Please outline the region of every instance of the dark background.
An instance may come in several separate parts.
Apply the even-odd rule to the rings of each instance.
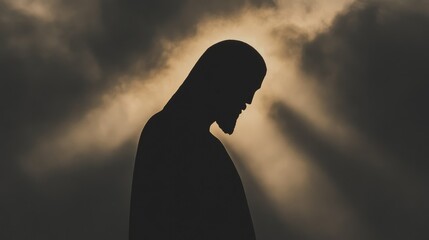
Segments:
[[[0,239],[127,239],[129,198],[132,170],[137,138],[131,138],[106,155],[96,151],[77,156],[79,163],[44,174],[30,174],[26,162],[31,156],[32,149],[52,130],[79,120],[87,112],[99,103],[97,99],[107,90],[119,84],[118,77],[131,71],[130,66],[143,57],[144,63],[139,70],[144,73],[165,63],[164,50],[158,39],[167,39],[172,42],[194,36],[198,23],[204,19],[228,17],[239,13],[243,8],[262,9],[277,9],[277,1],[194,1],[190,0],[158,1],[107,0],[91,1],[45,1],[52,13],[30,14],[11,1],[1,0],[0,5],[0,132],[1,136],[0,187]],[[321,95],[331,113],[351,125],[389,155],[380,166],[369,163],[364,153],[340,148],[285,102],[276,102],[271,105],[270,117],[278,130],[286,137],[293,140],[293,145],[312,159],[332,180],[343,197],[358,214],[359,220],[365,223],[372,239],[429,239],[426,227],[429,221],[428,162],[429,115],[427,106],[429,78],[429,7],[427,1],[358,1],[349,5],[339,13],[328,27],[314,36],[301,39],[299,45],[298,64],[307,81],[311,81],[320,87]],[[230,150],[245,184],[257,232],[259,239],[321,239],[306,234],[311,228],[296,228],[285,223],[256,179],[240,163],[240,155]],[[48,147],[52,152],[43,161],[61,161],[61,151]],[[37,9],[37,1],[23,1],[23,6]]]

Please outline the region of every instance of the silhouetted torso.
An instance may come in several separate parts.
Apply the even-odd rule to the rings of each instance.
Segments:
[[[226,40],[217,43],[208,48],[199,59],[182,84],[163,109],[149,120],[141,134],[134,169],[130,215],[130,240],[144,239],[153,240],[254,240],[255,236],[251,218],[242,184],[234,165],[221,142],[210,133],[209,128],[215,121],[226,134],[232,134],[240,114],[252,100],[256,91],[260,88],[266,73],[265,63],[261,55],[251,46],[243,42],[235,40]]]
[[[179,113],[164,109],[149,120],[141,134],[135,163],[131,202],[130,225],[130,239],[203,239],[241,239],[251,240],[255,239],[254,230],[242,184],[234,165],[221,142],[202,126],[200,127]]]

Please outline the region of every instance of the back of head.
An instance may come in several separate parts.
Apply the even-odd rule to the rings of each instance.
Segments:
[[[255,74],[262,78],[265,75],[266,69],[265,63],[261,55],[250,45],[241,41],[233,40],[226,40],[217,43],[208,48],[197,62],[191,73],[195,70],[199,71],[200,70],[207,71],[211,74],[221,73],[228,74],[232,74],[244,71],[251,71],[251,74]]]
[[[222,91],[225,89],[243,89],[247,87],[252,88],[256,86],[260,86],[266,73],[266,65],[261,55],[250,45],[241,41],[235,40],[224,40],[213,45],[207,49],[199,59],[185,80],[171,100],[180,101],[187,99],[194,101],[196,100],[204,102],[213,97],[213,92],[218,91]]]
[[[210,91],[210,89],[225,88],[235,88],[235,85],[243,86],[244,85],[260,85],[266,73],[266,65],[261,55],[250,45],[241,41],[235,40],[226,40],[217,43],[208,48],[199,59],[193,68],[185,82],[186,85],[197,85],[202,90]]]

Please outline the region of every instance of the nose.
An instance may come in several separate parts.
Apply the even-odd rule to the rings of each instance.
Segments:
[[[254,96],[259,89],[260,87],[261,86],[257,87],[248,92],[246,98],[245,97],[245,101],[247,104],[251,104],[253,100]]]
[[[246,97],[245,102],[245,103],[250,104],[251,104],[254,96],[254,94],[250,94]]]

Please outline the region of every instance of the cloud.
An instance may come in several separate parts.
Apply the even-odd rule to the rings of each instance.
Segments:
[[[0,148],[2,153],[0,189],[4,208],[1,224],[4,230],[0,234],[1,239],[50,239],[69,238],[90,239],[99,238],[112,239],[125,238],[127,233],[128,206],[130,179],[135,146],[135,141],[127,139],[115,145],[115,151],[104,153],[93,151],[73,157],[80,158],[80,164],[46,175],[28,176],[22,166],[21,157],[30,154],[33,148],[52,135],[57,136],[74,124],[84,124],[104,101],[106,93],[115,92],[113,89],[137,75],[142,79],[163,64],[170,49],[165,47],[164,41],[175,42],[192,35],[200,21],[209,17],[230,15],[246,7],[273,6],[274,2],[257,0],[241,1],[133,1],[129,0],[91,1],[59,1],[1,0],[0,5],[0,69],[2,73],[0,89],[0,105],[2,112],[0,122],[2,137]],[[42,157],[56,161],[61,159],[61,149],[52,149],[63,142],[50,145],[42,144],[47,150]],[[96,122],[88,125],[97,129]]]
[[[426,43],[429,38],[429,33],[423,30],[429,25],[429,12],[421,1],[413,1],[406,5],[397,3],[388,4],[384,2],[365,2],[359,1],[350,8],[348,12],[338,16],[331,28],[318,36],[304,47],[302,59],[302,67],[304,71],[314,77],[322,87],[330,101],[333,111],[357,125],[363,131],[375,138],[378,142],[395,151],[403,157],[410,157],[410,161],[417,161],[425,156],[422,144],[429,129],[426,123],[429,118],[429,112],[424,108],[429,96],[426,90],[429,85],[427,81],[429,74],[425,67],[425,63],[429,56],[429,50]]]
[[[69,238],[90,239],[99,238],[112,239],[125,238],[127,233],[129,191],[136,140],[130,137],[144,121],[140,115],[152,112],[176,83],[168,79],[184,76],[202,51],[213,41],[227,37],[243,38],[263,53],[269,64],[269,71],[261,92],[262,97],[246,113],[240,121],[236,134],[227,140],[237,164],[248,194],[257,232],[267,239],[318,239],[322,236],[331,239],[373,239],[418,238],[427,212],[425,186],[427,165],[424,161],[427,114],[422,103],[427,100],[424,64],[427,57],[427,9],[423,2],[377,1],[357,2],[337,17],[330,27],[331,17],[349,1],[266,1],[261,0],[217,1],[213,0],[151,1],[112,0],[102,1],[60,1],[0,0],[0,66],[2,73],[0,102],[3,111],[0,120],[2,139],[0,147],[5,160],[1,162],[0,187],[5,216],[0,224],[7,230],[0,233],[1,239],[48,239]],[[78,162],[43,174],[28,175],[19,156],[40,160],[32,162],[34,168],[44,168],[43,161],[63,164],[67,159]],[[358,141],[348,139],[341,122],[356,128],[363,137]],[[301,53],[301,70],[311,79],[301,78],[294,67]],[[270,119],[266,118],[267,106],[277,100],[272,109]],[[266,11],[245,11],[266,6],[275,7]],[[321,106],[330,109],[327,114]]]
[[[429,134],[427,104],[429,95],[427,94],[429,74],[425,66],[429,57],[429,49],[427,43],[429,39],[429,10],[427,4],[422,1],[397,2],[393,1],[357,1],[335,18],[331,26],[303,45],[300,66],[303,73],[320,89],[325,105],[332,117],[353,127],[363,138],[353,147],[345,147],[328,133],[320,131],[317,126],[284,103],[273,104],[273,117],[284,134],[298,148],[317,164],[331,178],[338,189],[351,205],[359,220],[364,223],[370,237],[365,239],[426,239],[425,220],[429,215],[428,206],[429,195],[425,189],[428,168],[427,157],[429,153],[426,146]],[[372,147],[382,154],[378,155],[369,150]]]
[[[129,196],[135,144],[126,144],[108,157],[116,161],[100,161],[107,157],[89,156],[83,164],[68,168],[64,168],[54,173],[36,178],[28,178],[21,172],[15,172],[15,177],[8,179],[8,188],[2,188],[2,218],[0,222],[3,230],[0,235],[4,239],[94,239],[98,238],[113,239],[126,239],[128,228]]]
[[[262,6],[264,1],[240,1],[232,3],[222,3],[218,1],[212,1],[203,4],[198,1],[98,1],[89,3],[85,1],[75,1],[71,3],[67,1],[0,1],[1,9],[0,28],[2,85],[1,106],[5,111],[0,123],[5,137],[10,142],[3,150],[13,154],[22,151],[14,148],[34,142],[34,137],[46,134],[56,125],[78,119],[84,112],[98,104],[100,94],[118,83],[119,76],[134,71],[144,74],[158,64],[162,64],[162,58],[165,54],[162,44],[163,38],[178,39],[190,35],[202,17],[218,14],[229,14],[246,5]]]

